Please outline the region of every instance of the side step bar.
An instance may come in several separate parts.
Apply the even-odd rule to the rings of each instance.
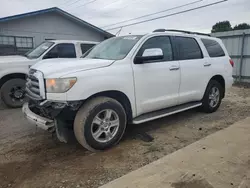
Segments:
[[[184,111],[201,106],[203,104],[200,102],[190,102],[192,103],[188,103],[180,105],[173,107],[168,108],[156,111],[144,114],[137,117],[133,120],[133,124],[139,124],[150,121],[160,118],[168,116],[174,114]]]

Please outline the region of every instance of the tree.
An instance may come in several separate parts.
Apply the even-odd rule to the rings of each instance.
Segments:
[[[231,31],[232,29],[231,23],[228,21],[221,21],[223,22],[219,22],[215,24],[212,28],[212,32],[211,30],[212,33],[219,32]]]
[[[250,29],[250,25],[246,23],[242,23],[237,25],[232,29],[235,30],[239,30]]]

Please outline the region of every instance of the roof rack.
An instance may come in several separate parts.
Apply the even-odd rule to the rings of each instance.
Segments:
[[[170,30],[164,29],[157,29],[152,32],[167,32],[165,31],[174,32],[179,32],[189,34],[194,34],[199,35],[210,36],[212,35],[208,34],[196,32],[187,31],[183,30],[179,30],[169,29]]]

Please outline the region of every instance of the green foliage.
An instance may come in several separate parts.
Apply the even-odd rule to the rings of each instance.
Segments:
[[[212,32],[211,30],[212,33],[221,32],[229,31],[233,30],[237,30],[250,29],[250,25],[246,23],[242,23],[237,25],[233,27],[232,27],[230,22],[228,21],[221,21],[223,22],[219,22],[215,24],[212,28]]]
[[[233,30],[239,30],[250,29],[250,25],[246,23],[241,23],[243,24],[239,24],[234,27]]]
[[[232,29],[231,23],[228,21],[221,21],[223,22],[219,22],[215,24],[212,28],[212,32],[211,30],[212,33],[220,32],[231,31]]]

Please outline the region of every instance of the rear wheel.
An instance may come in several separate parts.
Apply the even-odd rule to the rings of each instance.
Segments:
[[[121,104],[117,101],[111,98],[105,97],[98,97],[93,99],[92,99],[85,104],[80,109],[77,113],[74,123],[74,131],[76,138],[81,145],[87,149],[91,151],[104,150],[109,148],[115,145],[119,142],[123,135],[126,127],[127,120],[125,111]]]
[[[16,78],[17,79],[12,79],[5,82],[1,88],[1,98],[5,105],[12,108],[16,108],[20,107],[24,104],[25,100],[25,85],[26,81],[24,79]]]
[[[223,89],[220,83],[215,80],[211,80],[208,85],[203,98],[202,101],[202,108],[201,106],[202,111],[209,113],[215,112],[219,107],[220,106],[223,95]]]

